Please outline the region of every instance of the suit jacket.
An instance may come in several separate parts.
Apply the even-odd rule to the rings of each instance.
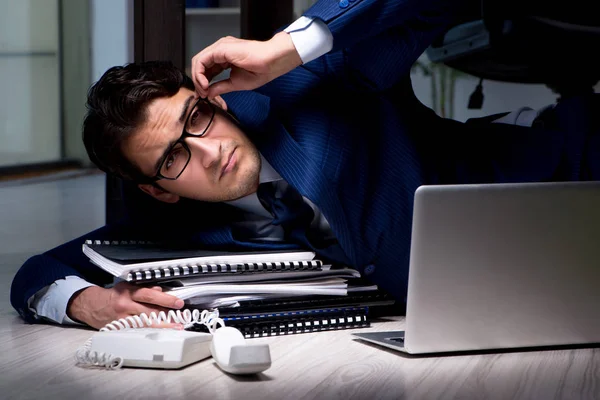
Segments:
[[[231,110],[262,154],[287,182],[318,206],[329,222],[345,254],[339,261],[351,265],[403,303],[406,294],[414,190],[422,184],[552,180],[556,178],[563,158],[565,140],[561,133],[551,134],[513,126],[465,124],[441,119],[417,100],[413,93],[409,76],[410,68],[426,47],[448,27],[470,11],[472,2],[407,0],[387,1],[363,0],[319,1],[305,15],[324,19],[334,36],[334,49],[323,57],[300,67],[254,91],[230,93],[224,96]],[[123,223],[105,227],[28,260],[16,275],[11,289],[11,302],[24,319],[34,321],[26,301],[41,288],[68,275],[76,275],[99,284],[110,282],[113,278],[91,264],[80,250],[84,239],[182,239],[197,245],[219,248],[295,248],[298,244],[277,244],[246,240],[232,223],[244,216],[230,206],[183,199],[175,205],[159,203],[127,184],[124,189],[129,218]]]

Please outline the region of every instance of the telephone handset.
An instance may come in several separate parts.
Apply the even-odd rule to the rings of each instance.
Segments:
[[[262,372],[271,366],[271,358],[268,344],[248,344],[240,331],[232,327],[225,327],[224,321],[218,316],[218,310],[210,312],[206,310],[192,312],[186,309],[182,312],[171,310],[167,313],[161,312],[127,317],[108,324],[90,338],[76,353],[75,358],[79,366],[97,366],[113,369],[124,367],[134,367],[178,369],[212,356],[223,371],[235,374],[250,374]],[[205,324],[210,333],[205,333],[163,328],[150,328],[153,324],[162,322],[183,324],[187,328],[197,323]]]

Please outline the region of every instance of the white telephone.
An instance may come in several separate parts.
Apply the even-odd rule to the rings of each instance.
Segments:
[[[212,356],[223,371],[234,374],[252,374],[262,372],[271,366],[270,350],[268,344],[248,344],[240,331],[232,327],[225,327],[222,319],[218,317],[218,310],[211,312],[205,310],[200,313],[197,309],[192,312],[186,309],[182,312],[172,310],[167,313],[151,313],[149,318],[146,314],[124,318],[108,324],[90,338],[77,352],[75,358],[79,366],[100,366],[110,369],[117,369],[121,367],[138,367],[172,369],[178,369]],[[210,333],[192,332],[183,330],[150,328],[153,323],[172,322],[184,324],[186,328],[196,323],[201,323],[208,327]]]

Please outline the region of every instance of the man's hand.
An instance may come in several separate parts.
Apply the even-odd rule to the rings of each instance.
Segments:
[[[148,315],[153,311],[157,313],[161,311],[168,312],[168,309],[181,309],[185,302],[169,294],[163,293],[160,287],[145,288],[136,286],[126,282],[121,282],[108,289],[95,286],[88,287],[77,293],[71,298],[67,310],[67,314],[70,318],[87,324],[98,329],[115,320],[133,315],[144,313]],[[180,324],[163,324],[158,327],[179,327]]]
[[[200,96],[212,99],[221,94],[233,91],[255,89],[301,65],[302,61],[289,34],[285,32],[280,32],[267,41],[258,41],[244,40],[232,37],[226,37],[219,40],[196,55],[192,60],[192,79]],[[216,75],[231,67],[230,78],[209,85],[209,83]]]

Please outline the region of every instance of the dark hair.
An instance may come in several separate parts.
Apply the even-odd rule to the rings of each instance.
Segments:
[[[159,61],[143,62],[111,67],[89,90],[86,106],[88,110],[83,123],[83,141],[87,152],[92,162],[102,170],[126,179],[142,182],[147,178],[134,164],[125,157],[122,150],[123,143],[142,125],[145,119],[148,104],[157,98],[174,96],[182,86],[194,91],[194,85],[191,79],[174,66],[171,62]]]

